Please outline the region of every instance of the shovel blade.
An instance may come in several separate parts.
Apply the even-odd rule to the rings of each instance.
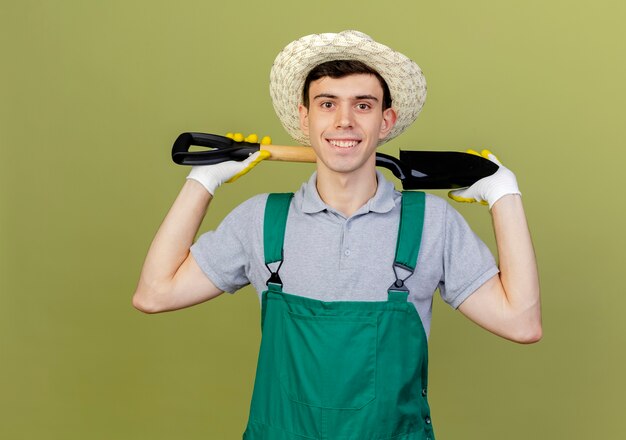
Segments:
[[[435,151],[412,151],[400,150],[399,157],[405,176],[401,179],[403,188],[407,190],[422,189],[451,189],[467,187],[479,180],[496,172],[498,165],[483,157],[463,152]]]

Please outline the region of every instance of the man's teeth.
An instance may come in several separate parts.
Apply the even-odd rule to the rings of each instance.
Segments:
[[[360,141],[354,140],[347,141],[333,140],[329,140],[330,144],[336,147],[347,148],[356,146],[359,142]]]

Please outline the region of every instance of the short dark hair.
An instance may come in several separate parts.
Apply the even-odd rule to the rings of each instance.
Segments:
[[[309,91],[310,83],[323,77],[340,78],[355,74],[370,74],[375,76],[379,81],[383,90],[383,111],[392,106],[392,100],[388,85],[379,73],[362,62],[357,60],[333,60],[318,65],[309,72],[304,83],[302,100],[305,107],[309,108]]]

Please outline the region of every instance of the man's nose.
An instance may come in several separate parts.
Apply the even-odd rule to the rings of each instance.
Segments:
[[[337,108],[335,116],[335,124],[337,128],[349,128],[353,127],[353,114],[350,108],[345,106],[341,106]]]

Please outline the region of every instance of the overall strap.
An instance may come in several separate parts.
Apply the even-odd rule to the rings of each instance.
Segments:
[[[265,264],[271,274],[267,282],[269,288],[271,283],[282,287],[282,282],[278,274],[283,258],[283,251],[284,237],[288,213],[293,193],[272,193],[268,195],[265,209],[264,220],[264,254]],[[275,272],[270,269],[269,264],[277,262],[281,262]]]
[[[424,219],[425,201],[425,193],[413,191],[403,191],[402,196],[401,215],[399,229],[397,238],[395,259],[393,269],[396,276],[396,280],[388,290],[408,293],[408,289],[404,286],[404,282],[413,274],[416,266],[421,242]],[[403,279],[399,278],[397,272],[396,268],[401,268],[410,272],[408,276]]]

